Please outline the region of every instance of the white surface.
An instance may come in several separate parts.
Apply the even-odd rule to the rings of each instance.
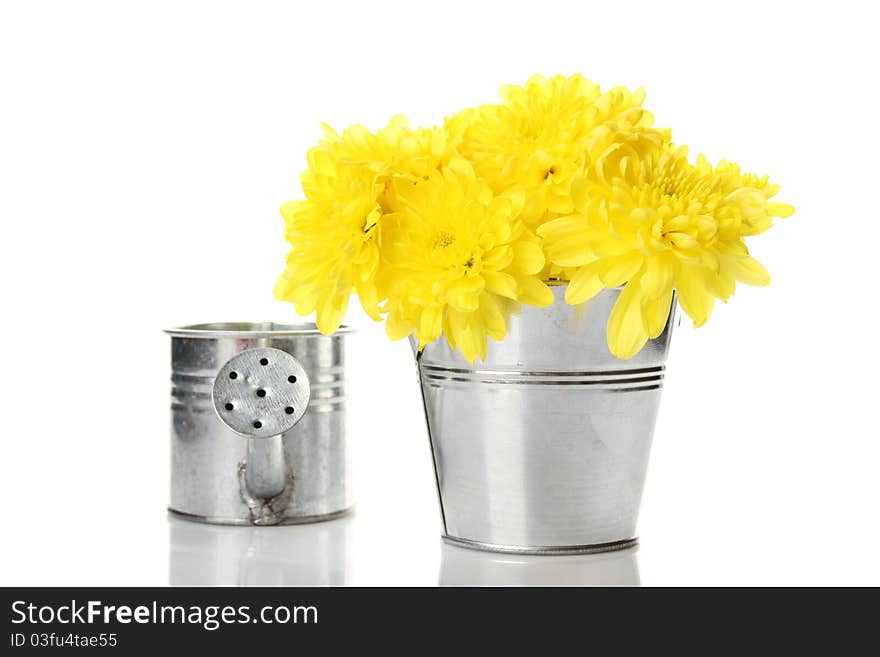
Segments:
[[[707,3],[545,4],[434,3],[429,10],[416,3],[6,2],[0,5],[0,244],[4,302],[2,375],[5,527],[0,545],[0,584],[161,585],[181,574],[210,583],[322,583],[432,585],[440,579],[495,583],[632,580],[635,561],[643,584],[880,584],[878,511],[877,318],[877,92],[872,63],[880,59],[868,3]],[[298,194],[297,178],[322,119],[340,128],[355,120],[376,128],[397,111],[428,124],[467,104],[491,101],[501,82],[521,82],[536,72],[581,72],[603,84],[645,85],[658,126],[673,126],[676,139],[715,160],[725,158],[773,176],[799,212],[751,244],[775,277],[769,289],[744,288],[699,331],[683,321],[675,340],[642,511],[640,551],[608,560],[516,560],[440,549],[438,509],[413,364],[407,344],[387,342],[383,329],[354,311],[350,319],[361,331],[350,343],[351,440],[356,450],[358,512],[332,525],[260,530],[180,526],[167,520],[169,349],[162,327],[201,321],[293,319],[292,309],[271,296],[284,253],[278,205]]]

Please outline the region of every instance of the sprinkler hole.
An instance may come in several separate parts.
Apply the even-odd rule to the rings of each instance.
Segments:
[[[234,407],[232,403],[226,403],[224,407],[227,411],[232,411]]]
[[[289,415],[293,414],[294,412],[294,408],[290,406],[287,406],[285,409],[285,413]]]
[[[268,359],[264,357],[265,358],[261,358],[259,362],[261,366],[267,366],[269,361],[268,360]]]
[[[289,375],[291,376],[288,376],[288,380],[290,383],[294,383],[297,381],[297,377],[293,375]]]
[[[253,423],[253,427],[256,429],[260,429],[263,426],[261,421],[257,420],[256,419]]]
[[[238,375],[238,373],[234,371],[231,371],[229,374],[229,378],[235,380],[233,379],[237,379]]]
[[[266,396],[266,391],[263,389],[258,389],[256,392],[257,396],[262,398]]]

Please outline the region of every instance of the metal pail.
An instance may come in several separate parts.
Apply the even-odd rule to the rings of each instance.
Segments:
[[[353,506],[349,456],[346,443],[344,338],[349,331],[344,328],[332,336],[322,335],[313,324],[291,325],[268,323],[216,323],[187,326],[166,331],[171,337],[171,478],[170,511],[188,519],[219,524],[290,524],[331,519],[344,513]],[[236,384],[253,387],[262,399],[253,398],[253,403],[271,403],[274,395],[282,398],[284,386],[297,386],[295,397],[303,408],[286,407],[287,413],[296,413],[297,425],[276,435],[260,435],[275,425],[264,417],[265,427],[251,435],[231,430],[228,418],[221,419],[222,406],[218,406],[216,381],[220,372],[249,354],[270,356],[259,360],[265,371],[243,372]],[[272,353],[281,364],[273,371]],[[285,367],[300,374],[287,377]],[[282,421],[285,417],[283,407],[276,410]],[[262,425],[254,418],[253,427]]]
[[[487,359],[470,364],[441,337],[416,354],[439,494],[445,541],[484,550],[546,554],[590,553],[626,548],[636,544],[636,523],[660,397],[676,305],[674,297],[664,332],[628,361],[615,358],[606,347],[606,324],[621,289],[606,289],[580,308],[564,303],[565,286],[554,286],[555,304],[545,308],[525,306],[509,319],[507,336],[500,342],[489,341]]]

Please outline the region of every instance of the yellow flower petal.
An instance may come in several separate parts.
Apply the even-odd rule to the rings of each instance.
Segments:
[[[446,296],[447,303],[452,307],[464,312],[471,312],[477,309],[479,305],[479,296],[485,286],[485,280],[481,277],[466,278],[455,281],[450,288]]]
[[[676,268],[676,264],[673,260],[663,257],[655,257],[646,261],[640,280],[641,287],[645,295],[649,297],[654,297],[665,296],[667,292],[671,292],[673,284]]]
[[[574,214],[557,218],[546,222],[536,229],[536,233],[545,240],[558,240],[580,234],[589,227],[585,216],[578,214]]]
[[[512,299],[517,299],[517,283],[514,277],[507,273],[491,271],[483,271],[482,276],[485,281],[485,289],[492,293]]]
[[[361,305],[366,313],[375,321],[381,321],[382,317],[379,305],[380,302],[378,290],[374,281],[370,280],[356,280],[355,286]]]
[[[484,255],[483,260],[483,266],[492,270],[499,271],[507,268],[513,262],[514,256],[513,248],[506,244],[496,247]]]
[[[646,342],[648,338],[641,312],[641,291],[637,281],[633,281],[622,290],[613,308],[608,321],[607,330],[607,338],[609,350],[618,358],[625,359],[630,358],[639,352]]]
[[[444,309],[442,305],[438,305],[428,306],[422,310],[419,323],[417,330],[417,336],[421,345],[424,345],[440,337],[442,330],[443,313]]]
[[[639,253],[635,251],[630,252],[619,256],[614,256],[597,261],[596,266],[601,280],[608,287],[614,287],[622,285],[636,275],[642,266],[643,262],[643,256]]]
[[[545,284],[536,277],[528,276],[517,276],[518,290],[518,300],[522,303],[539,307],[545,307],[553,304],[555,300],[552,290]]]
[[[526,241],[519,241],[513,244],[513,252],[514,256],[512,261],[510,267],[520,273],[531,275],[538,274],[543,268],[545,263],[545,259],[543,251],[538,243]]]
[[[548,259],[560,267],[580,267],[596,259],[589,236],[585,234],[569,237],[561,240],[544,242]]]
[[[396,309],[390,311],[386,318],[385,327],[386,333],[390,339],[396,341],[407,337],[412,334],[415,328],[414,323],[406,318]]]
[[[679,297],[679,302],[682,308],[694,321],[695,327],[703,326],[711,314],[714,304],[714,299],[705,282],[703,273],[694,267],[682,268],[676,279],[676,287]]]
[[[667,290],[658,296],[644,297],[641,302],[641,307],[645,328],[648,334],[649,340],[658,337],[663,331],[665,327],[670,313],[673,294],[671,285]]]
[[[485,329],[481,323],[473,321],[472,313],[467,313],[456,310],[450,310],[447,316],[444,330],[453,348],[457,348],[468,362],[473,363],[477,356],[485,357],[487,347]]]
[[[565,295],[565,299],[567,303],[572,305],[581,304],[587,301],[593,297],[605,287],[599,276],[596,262],[579,268],[569,282]]]
[[[280,212],[285,221],[292,221],[299,210],[303,207],[304,203],[303,201],[287,201],[280,208]]]
[[[494,298],[489,294],[484,293],[481,298],[480,303],[480,307],[478,311],[481,321],[486,328],[487,335],[496,340],[501,340],[504,336],[506,332],[506,322],[503,314]]]
[[[321,333],[327,335],[331,335],[338,329],[341,324],[348,306],[350,298],[350,294],[346,292],[337,298],[332,298],[328,299],[319,306],[317,312],[316,324]]]
[[[791,216],[795,211],[794,207],[785,203],[775,202],[767,203],[767,210],[769,215],[776,217],[785,218]]]
[[[743,257],[733,261],[736,279],[748,285],[761,286],[767,286],[770,282],[770,274],[759,261],[751,257]]]

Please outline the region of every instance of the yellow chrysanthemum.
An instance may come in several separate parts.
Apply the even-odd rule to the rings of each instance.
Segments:
[[[522,206],[522,195],[495,196],[487,184],[465,171],[448,169],[430,174],[427,181],[415,183],[399,178],[392,182],[388,200],[395,212],[386,216],[381,229],[383,268],[381,278],[387,301],[386,331],[391,339],[401,339],[415,333],[421,347],[444,334],[452,347],[457,348],[471,363],[478,356],[486,358],[487,338],[502,339],[506,331],[505,309],[516,301],[544,307],[553,302],[552,293],[537,276],[545,263],[539,241],[527,232],[518,217]]]
[[[500,103],[467,109],[447,119],[442,128],[411,129],[400,116],[375,133],[355,124],[340,134],[324,125],[324,139],[308,153],[308,170],[301,176],[305,199],[282,206],[291,250],[275,291],[278,298],[293,302],[301,315],[316,312],[319,330],[332,334],[341,322],[353,291],[374,320],[387,315],[386,331],[395,340],[414,333],[422,347],[442,334],[470,360],[486,355],[488,338],[501,339],[506,331],[506,314],[519,303],[541,306],[554,299],[543,281],[567,281],[566,301],[581,305],[603,288],[624,286],[607,325],[610,350],[626,359],[664,329],[674,289],[682,307],[700,326],[709,318],[715,299],[728,300],[738,281],[761,286],[770,280],[765,268],[750,256],[744,240],[769,228],[773,218],[791,215],[792,207],[770,201],[779,188],[724,161],[713,167],[701,156],[690,164],[686,149],[672,147],[670,131],[652,128],[653,118],[642,106],[644,92],[618,87],[604,93],[592,81],[576,76],[533,77],[523,86],[503,86]]]
[[[379,177],[397,175],[423,178],[442,165],[448,164],[453,154],[448,145],[447,134],[443,128],[410,128],[407,120],[402,114],[392,118],[386,127],[374,133],[363,126],[355,124],[346,128],[342,135],[337,134],[329,125],[322,124],[325,140],[321,143],[338,160],[349,165],[367,167]]]
[[[276,284],[275,294],[278,299],[292,302],[298,314],[305,315],[315,311],[317,327],[325,334],[332,334],[342,322],[353,288],[357,293],[366,311],[378,319],[378,298],[374,279],[379,260],[375,229],[381,216],[380,202],[381,184],[375,181],[375,175],[366,168],[346,167],[319,146],[309,152],[309,170],[301,177],[306,200],[286,202],[280,210],[285,220],[285,237],[292,247],[287,257],[287,266]]]
[[[403,117],[395,117],[386,128],[374,133],[359,125],[349,127],[340,136],[328,126],[323,126],[325,138],[308,153],[308,170],[300,177],[306,200],[285,203],[280,209],[286,225],[285,236],[292,248],[287,258],[287,267],[276,284],[276,298],[293,302],[297,312],[304,315],[315,311],[318,329],[327,334],[333,333],[342,322],[352,291],[356,292],[366,312],[377,321],[381,319],[379,308],[381,302],[375,281],[379,261],[377,229],[387,208],[385,190],[390,181],[397,177],[409,180],[421,180],[452,158],[443,129],[410,129]]]
[[[558,75],[548,79],[535,75],[523,87],[508,85],[501,88],[501,104],[487,105],[460,113],[447,121],[447,129],[457,150],[474,164],[477,175],[487,180],[497,194],[519,189],[527,196],[523,216],[529,226],[534,229],[544,221],[574,211],[569,190],[572,180],[585,172],[596,152],[601,152],[616,133],[649,129],[654,119],[642,106],[644,91],[640,89],[633,93],[620,86],[603,94],[598,85],[579,75],[568,77]]]
[[[634,356],[648,340],[663,332],[675,289],[681,306],[699,327],[709,318],[715,298],[725,301],[733,294],[737,281],[752,285],[767,285],[770,276],[761,264],[750,256],[744,238],[764,231],[771,226],[772,218],[789,216],[794,210],[790,205],[768,201],[779,189],[763,178],[741,173],[737,165],[722,162],[713,168],[701,155],[693,165],[688,161],[686,148],[645,143],[643,135],[618,141],[601,156],[586,176],[573,181],[572,196],[577,213],[550,221],[539,228],[548,258],[561,267],[576,268],[565,295],[568,304],[584,303],[605,287],[624,286],[608,322],[608,346],[620,359]]]

